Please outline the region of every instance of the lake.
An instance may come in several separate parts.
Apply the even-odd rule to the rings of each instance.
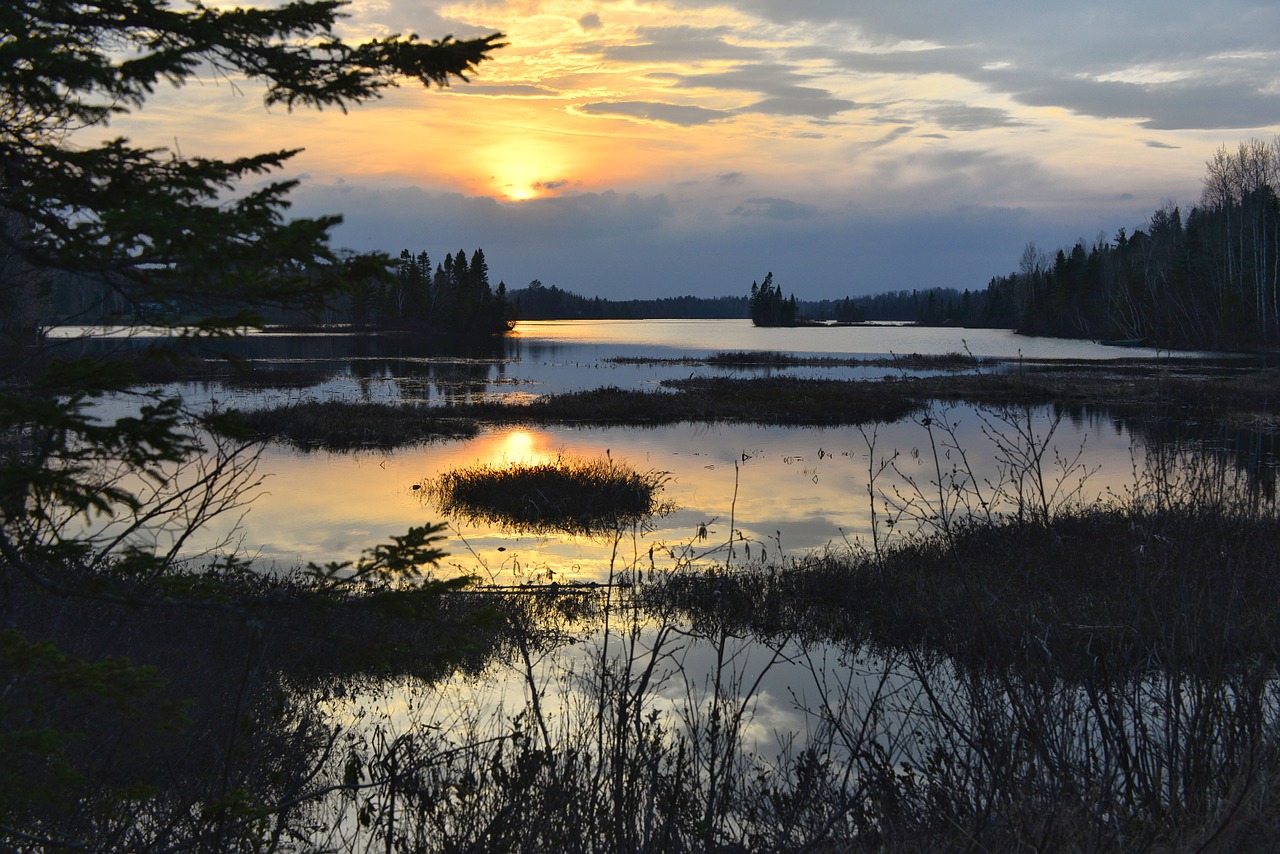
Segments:
[[[636,469],[670,474],[664,496],[677,509],[644,527],[645,547],[684,548],[705,528],[710,542],[727,537],[731,518],[742,544],[735,557],[814,550],[870,537],[869,483],[871,466],[899,452],[897,471],[880,472],[877,489],[902,488],[906,479],[928,480],[932,459],[919,453],[930,437],[916,419],[866,429],[687,424],[650,428],[492,428],[472,440],[427,445],[390,452],[306,452],[275,446],[265,450],[260,469],[269,479],[239,527],[246,553],[278,568],[357,557],[361,550],[413,525],[442,518],[420,489],[442,473],[459,467],[609,456]],[[967,330],[887,326],[757,329],[746,320],[526,322],[489,351],[439,352],[407,337],[255,335],[238,343],[239,353],[261,368],[315,371],[319,381],[301,388],[249,390],[206,383],[181,387],[185,397],[243,408],[315,399],[394,400],[434,403],[504,397],[515,399],[601,387],[656,388],[662,380],[697,375],[874,378],[902,372],[883,366],[819,366],[724,369],[681,363],[718,352],[768,351],[868,359],[893,355],[965,353],[1014,364],[1021,359],[1074,361],[1159,356],[1155,350],[1119,349],[1087,341],[1026,338],[1005,330]],[[453,519],[447,570],[508,583],[533,577],[596,582],[608,576],[611,544],[579,536],[531,536]],[[1087,484],[1092,494],[1123,488],[1131,473],[1131,435],[1119,422],[1102,413],[1058,415],[1046,408],[1034,413],[1032,427],[1064,458],[1084,448],[1088,467],[1100,467]],[[991,433],[1012,429],[995,414],[952,405],[944,411],[955,427],[949,440],[974,455],[981,477],[994,478],[998,469]],[[230,531],[213,529],[207,537],[225,537]]]

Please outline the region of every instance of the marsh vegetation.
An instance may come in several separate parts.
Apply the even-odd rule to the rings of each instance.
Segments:
[[[4,722],[22,738],[43,720],[56,749],[28,752],[2,787],[6,842],[33,851],[52,838],[100,851],[291,850],[850,851],[1031,848],[1039,850],[1267,850],[1276,837],[1280,707],[1276,612],[1280,521],[1268,487],[1276,472],[1214,440],[1157,431],[1151,423],[1269,424],[1274,378],[1267,369],[1128,362],[1089,366],[982,364],[932,377],[940,362],[861,381],[785,375],[798,366],[764,353],[784,376],[660,378],[656,389],[604,388],[501,402],[300,401],[247,414],[239,426],[310,451],[265,457],[264,467],[297,465],[302,480],[269,482],[303,513],[306,499],[367,501],[360,480],[397,490],[419,519],[456,518],[454,529],[421,528],[419,540],[354,561],[267,576],[234,563],[157,578],[134,572],[61,581],[104,595],[73,600],[25,583],[7,599],[6,619],[28,637],[57,642],[59,686],[46,679],[54,649],[7,635],[0,650],[11,676]],[[798,549],[776,506],[801,494],[778,475],[788,471],[850,531],[823,546]],[[1122,433],[1122,474],[1101,471],[1095,432]],[[791,425],[779,445],[729,427],[737,421]],[[556,424],[554,449],[512,441],[538,432],[506,426]],[[532,541],[565,536],[573,548],[528,561]],[[706,499],[712,475],[732,482],[724,508]],[[730,446],[729,458],[700,453],[691,435]],[[681,447],[674,458],[633,439],[647,434]],[[1077,419],[1075,411],[1112,406],[1123,418]],[[353,457],[363,461],[326,480],[325,465]],[[813,437],[802,453],[785,450],[799,436]],[[698,426],[663,433],[665,419]]]
[[[666,472],[641,472],[611,457],[582,459],[560,456],[547,462],[476,466],[448,471],[425,486],[425,494],[435,499],[442,513],[495,523],[505,527],[532,532],[555,530],[588,536],[606,534],[635,525],[671,509],[661,501],[661,489],[668,476]]]

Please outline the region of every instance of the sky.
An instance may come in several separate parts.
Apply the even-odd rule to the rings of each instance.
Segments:
[[[1198,202],[1206,162],[1218,148],[1280,134],[1280,4],[1273,0],[1054,0],[880,0],[621,0],[499,0],[459,3],[425,0],[353,0],[341,32],[347,40],[414,31],[425,39],[503,33],[508,43],[467,82],[431,91],[409,83],[349,112],[267,109],[254,87],[212,78],[158,93],[144,109],[112,127],[113,132],[194,155],[226,157],[303,146],[282,177],[301,178],[291,211],[297,215],[342,214],[334,243],[359,250],[453,253],[483,248],[493,281],[518,289],[534,279],[585,295],[612,298],[743,295],[769,271],[785,292],[813,300],[928,287],[983,288],[992,277],[1014,271],[1028,242],[1051,253],[1082,238],[1088,243],[1143,226],[1157,207]]]

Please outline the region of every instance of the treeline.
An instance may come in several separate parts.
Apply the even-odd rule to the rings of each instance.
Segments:
[[[387,267],[362,265],[356,274],[343,276],[342,294],[330,297],[321,308],[278,305],[254,306],[255,313],[267,324],[293,326],[346,325],[373,330],[400,330],[474,336],[509,331],[517,312],[503,282],[493,288],[483,250],[478,248],[469,256],[461,249],[433,265],[426,250],[413,255],[406,249]],[[0,336],[14,337],[9,327],[36,328],[61,323],[122,323],[156,321],[175,322],[209,309],[208,301],[198,304],[194,297],[158,302],[133,302],[98,278],[54,272],[27,284],[14,274],[0,280],[0,314]],[[0,275],[14,263],[0,255]],[[220,310],[232,312],[241,306],[229,304],[217,306]]]
[[[466,335],[487,334],[507,331],[515,318],[514,307],[507,296],[505,283],[499,282],[496,290],[490,286],[488,266],[482,249],[477,248],[469,258],[461,248],[455,255],[445,254],[443,261],[433,267],[428,253],[424,251],[414,254],[402,249],[393,278],[364,281],[354,287],[344,320],[356,326],[399,329],[444,331]]]
[[[1155,211],[1144,225],[1130,234],[1123,228],[1112,238],[1101,235],[1091,243],[1081,239],[1051,255],[1028,243],[1021,255],[1018,272],[992,278],[985,290],[940,289],[901,291],[833,301],[799,302],[800,315],[815,320],[870,321],[898,320],[930,325],[1013,328],[1024,334],[1109,340],[1139,340],[1158,346],[1203,349],[1273,348],[1280,344],[1280,139],[1269,142],[1251,140],[1232,150],[1222,146],[1207,163],[1200,202],[1186,210],[1172,202]]]
[[[611,300],[599,297],[587,297],[533,280],[527,288],[510,290],[507,297],[515,305],[518,318],[524,320],[575,319],[739,319],[753,317],[751,297],[707,297],[685,296],[644,300]],[[973,293],[944,288],[922,290],[906,290],[832,300],[796,300],[792,321],[831,321],[851,323],[870,321],[924,322],[930,325],[942,325],[951,319],[953,306],[968,305],[969,300],[981,298],[981,292]],[[777,303],[780,317],[783,302],[791,315],[792,297],[782,298],[780,290],[767,276],[770,296],[762,301],[757,281],[755,306],[762,314],[768,312],[764,303]]]
[[[983,298],[982,292],[962,291],[952,288],[932,288],[926,289],[900,290],[836,300],[799,301],[799,312],[801,317],[817,321],[832,321],[844,323],[873,322],[913,322],[928,325],[950,325],[962,314],[972,314],[970,307],[975,301]],[[990,323],[971,323],[970,325],[999,325]]]
[[[1255,140],[1240,144],[1234,152],[1223,146],[1208,163],[1200,202],[1185,212],[1173,203],[1156,210],[1144,227],[1129,235],[1123,229],[1112,239],[1101,237],[1089,244],[1082,240],[1050,257],[1029,244],[1023,252],[1018,272],[992,279],[981,299],[950,312],[955,323],[1012,326],[1027,334],[1108,339],[1140,339],[1160,346],[1213,349],[1272,348],[1280,341],[1280,139],[1268,143]]]
[[[707,298],[688,296],[648,299],[610,300],[597,297],[589,298],[534,280],[525,288],[512,290],[509,295],[521,320],[580,319],[705,319],[744,318],[748,313],[746,297],[721,297]]]

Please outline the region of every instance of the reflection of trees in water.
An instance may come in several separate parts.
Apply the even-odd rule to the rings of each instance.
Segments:
[[[598,622],[537,620],[541,638],[594,637],[582,651],[522,637],[511,651],[508,679],[525,684],[523,698],[502,709],[482,705],[490,694],[446,701],[425,685],[404,689],[409,716],[366,717],[370,725],[348,739],[350,754],[331,756],[326,779],[339,790],[305,814],[330,831],[323,841],[347,848],[389,844],[415,850],[461,850],[476,846],[506,850],[890,850],[904,847],[1005,849],[1032,838],[1040,850],[1070,847],[1085,837],[1103,849],[1217,832],[1227,845],[1247,839],[1259,811],[1275,806],[1268,791],[1278,769],[1268,736],[1269,709],[1280,699],[1269,671],[1247,668],[1202,678],[1160,668],[1139,679],[1100,671],[1080,683],[1056,678],[1034,648],[1012,667],[972,668],[915,647],[891,652],[870,642],[798,642],[786,628],[767,635],[737,629],[709,612],[696,621],[635,609],[614,593],[596,593],[615,610],[607,634]],[[343,786],[344,774],[365,787]]]
[[[238,356],[280,362],[299,360],[325,366],[330,373],[348,375],[356,381],[359,397],[366,400],[375,397],[378,382],[389,382],[400,399],[426,401],[434,395],[448,402],[464,402],[483,396],[492,382],[500,382],[505,375],[507,362],[518,357],[518,345],[515,341],[498,336],[470,341],[451,341],[404,334],[335,336],[317,335],[295,336],[257,336],[235,341]]]
[[[1054,405],[1053,412],[1062,414],[1079,427],[1114,430],[1117,435],[1129,435],[1138,439],[1152,452],[1163,454],[1193,453],[1216,457],[1242,475],[1251,494],[1270,503],[1276,500],[1278,475],[1280,471],[1280,433],[1270,425],[1256,427],[1226,423],[1220,420],[1190,419],[1130,412],[1121,407]]]

